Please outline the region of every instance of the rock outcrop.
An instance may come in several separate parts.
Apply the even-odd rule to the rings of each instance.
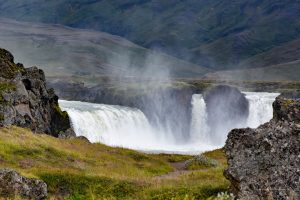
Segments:
[[[274,112],[274,116],[271,121],[255,129],[245,128],[247,129],[235,129],[230,132],[225,146],[225,150],[228,161],[228,168],[224,174],[231,182],[232,190],[239,199],[274,199],[278,200],[285,199],[300,199],[300,92],[293,94],[286,94],[279,96],[273,104]]]
[[[14,57],[7,51],[3,49],[0,49],[0,122],[0,126],[13,125],[29,128],[35,132],[40,133],[45,133],[57,137],[63,136],[66,132],[69,135],[75,135],[70,126],[70,121],[67,112],[62,112],[58,104],[58,96],[55,94],[53,89],[47,89],[46,85],[44,72],[36,67],[26,68],[21,64],[14,64]]]
[[[43,181],[35,179],[29,179],[22,176],[20,174],[13,170],[7,169],[2,169],[4,170],[0,170],[0,196],[6,198],[12,198],[19,197],[23,199],[43,200],[47,198],[47,185]]]

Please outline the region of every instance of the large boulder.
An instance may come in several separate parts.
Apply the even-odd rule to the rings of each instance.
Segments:
[[[46,85],[44,72],[36,67],[26,68],[21,64],[15,64],[13,56],[7,51],[0,48],[0,126],[13,125],[29,128],[35,132],[40,133],[45,133],[56,137],[67,132],[70,136],[70,131],[72,131],[69,118],[67,113],[61,111],[58,102],[58,98],[52,89],[47,89]]]
[[[0,196],[6,198],[13,198],[18,197],[24,199],[26,199],[43,200],[47,198],[47,184],[40,180],[25,178],[15,171],[13,170],[7,169],[3,169],[1,170],[0,171]]]
[[[232,190],[239,199],[300,199],[300,122],[299,118],[300,112],[300,93],[296,95],[280,95],[273,104],[274,112],[274,116],[271,121],[255,129],[245,128],[247,129],[235,129],[230,132],[227,139],[225,147],[226,156],[228,160],[228,168],[224,174],[231,182],[231,186]]]

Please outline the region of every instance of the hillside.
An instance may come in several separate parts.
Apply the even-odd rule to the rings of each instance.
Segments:
[[[254,68],[266,67],[269,66],[282,64],[287,66],[289,62],[293,62],[299,60],[300,60],[300,38],[299,38],[297,39],[274,48],[268,51],[245,60],[239,64],[240,68],[245,68],[246,66],[250,66]]]
[[[220,71],[212,73],[209,73],[205,75],[204,79],[215,80],[225,80],[248,81],[262,81],[260,80],[267,81],[300,81],[300,60],[296,60],[296,61],[265,67],[250,69],[238,70],[234,70]]]
[[[19,22],[12,20],[4,19],[0,19],[0,46],[9,50],[15,55],[16,60],[23,63],[27,66],[40,66],[45,72],[47,77],[53,76],[58,77],[74,76],[85,77],[85,80],[105,75],[118,76],[116,77],[129,76],[146,76],[152,78],[162,77],[167,78],[170,76],[184,77],[188,76],[199,77],[205,73],[211,71],[203,67],[189,63],[167,55],[148,50],[120,37],[100,32],[69,28],[58,25],[53,25]]]
[[[253,67],[249,65],[237,65],[241,62],[268,51],[300,37],[300,2],[292,0],[281,1],[261,0],[247,0],[233,1],[229,3],[225,0],[172,0],[168,1],[144,0],[128,0],[124,1],[112,0],[85,0],[81,1],[67,0],[56,1],[38,0],[29,0],[25,1],[15,0],[8,1],[0,0],[0,16],[19,20],[61,24],[73,27],[99,30],[124,37],[144,47],[158,49],[170,54],[205,66],[209,66],[218,69],[230,69],[244,67]],[[269,64],[279,64],[275,62]],[[298,57],[293,59],[297,61]]]

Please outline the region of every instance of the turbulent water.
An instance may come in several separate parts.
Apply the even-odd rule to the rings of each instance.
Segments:
[[[247,122],[247,126],[251,128],[255,128],[263,123],[267,122],[272,118],[273,114],[273,109],[272,104],[277,96],[280,94],[278,93],[261,93],[249,92],[245,92],[246,98],[248,99],[249,103],[249,114]]]
[[[210,129],[206,122],[207,118],[206,107],[205,102],[201,94],[194,94],[192,100],[192,114],[190,139],[184,143],[177,141],[170,131],[163,130],[162,125],[157,128],[152,126],[142,111],[138,109],[120,106],[109,105],[88,103],[84,102],[68,101],[61,100],[59,103],[63,110],[67,111],[70,116],[73,128],[78,136],[84,136],[92,142],[99,142],[111,146],[115,146],[151,152],[161,152],[187,154],[195,154],[201,152],[218,148],[223,146],[229,130],[225,130],[219,134],[217,139],[210,137]],[[272,118],[272,103],[278,94],[274,93],[251,93],[249,92],[245,95],[249,102],[249,108],[250,112],[248,117],[247,124],[241,125],[233,125],[232,128],[245,127],[250,127],[254,128],[268,121]]]
[[[58,101],[62,109],[68,112],[71,119],[72,124],[77,136],[84,136],[92,142],[100,142],[110,146],[124,147],[139,150],[153,152],[196,152],[199,148],[192,148],[184,144],[180,144],[180,141],[176,141],[174,136],[170,132],[162,130],[159,128],[152,127],[144,114],[138,109],[120,106],[106,105],[72,101],[62,101]]]
[[[204,100],[201,94],[197,94],[193,95],[192,104],[193,108],[192,117],[191,129],[192,141],[199,141],[200,144],[210,145],[214,148],[218,148],[224,145],[229,131],[234,128],[241,128],[246,127],[255,128],[262,124],[267,122],[271,119],[273,115],[273,111],[272,104],[277,96],[280,94],[276,93],[264,93],[248,92],[244,92],[246,98],[249,102],[249,113],[248,118],[245,124],[232,124],[232,126],[218,132],[217,138],[212,138],[211,135],[210,129],[206,122],[207,118],[206,107]]]

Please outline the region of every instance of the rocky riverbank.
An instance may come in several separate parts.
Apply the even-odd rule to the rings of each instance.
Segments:
[[[225,172],[225,176],[231,181],[231,189],[239,199],[299,199],[300,197],[300,107],[300,94],[296,92],[294,93],[289,93],[279,96],[273,104],[274,112],[274,116],[271,121],[255,129],[235,129],[230,132],[225,147],[226,156],[228,160],[228,168]]]

